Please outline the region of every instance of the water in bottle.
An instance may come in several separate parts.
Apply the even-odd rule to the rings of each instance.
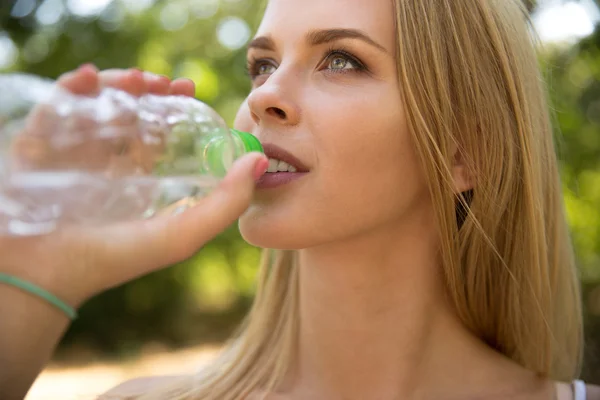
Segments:
[[[198,100],[183,96],[162,96],[149,94],[139,97],[108,87],[93,97],[73,94],[42,78],[23,74],[0,74],[0,235],[30,235],[46,233],[64,225],[108,224],[136,218],[147,218],[161,212],[178,212],[193,204],[217,185],[235,159],[249,151],[263,151],[260,142],[250,134],[229,129],[221,117],[211,108]]]

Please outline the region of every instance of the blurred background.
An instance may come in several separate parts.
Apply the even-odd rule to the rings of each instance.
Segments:
[[[135,67],[172,77],[188,77],[196,82],[196,97],[212,106],[230,123],[250,87],[245,70],[245,45],[258,25],[264,6],[264,0],[0,0],[0,72],[21,71],[54,78],[89,61],[102,69]],[[34,385],[27,399],[89,399],[128,377],[193,371],[212,357],[224,339],[232,333],[249,307],[254,293],[254,280],[260,252],[242,241],[233,225],[189,260],[100,295],[83,306],[80,315],[67,332],[52,363]],[[584,287],[587,343],[584,379],[600,384],[600,27],[600,0],[524,0],[532,14],[536,28],[543,41],[540,56],[550,89],[568,214]]]

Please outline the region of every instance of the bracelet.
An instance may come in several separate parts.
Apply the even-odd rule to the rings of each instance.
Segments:
[[[31,283],[8,274],[0,273],[0,282],[19,288],[29,293],[39,297],[45,300],[63,312],[72,320],[77,319],[77,313],[75,309],[47,291]]]

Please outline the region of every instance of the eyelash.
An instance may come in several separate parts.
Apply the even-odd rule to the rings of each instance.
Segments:
[[[343,74],[350,73],[361,73],[368,72],[368,69],[365,64],[347,50],[340,48],[330,48],[324,53],[323,60],[329,60],[336,56],[346,59],[354,67],[351,69],[333,69],[329,68],[330,72]],[[259,73],[259,68],[265,64],[269,64],[274,67],[276,66],[273,60],[268,58],[259,58],[251,56],[247,63],[247,73],[251,80],[255,80],[259,76],[264,75]]]

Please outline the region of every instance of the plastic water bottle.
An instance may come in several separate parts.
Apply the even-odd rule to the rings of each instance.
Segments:
[[[190,206],[216,186],[236,158],[250,151],[263,151],[260,142],[250,134],[229,129],[221,117],[206,104],[189,97],[148,95],[136,97],[112,88],[105,88],[95,97],[75,95],[59,87],[49,80],[26,74],[0,74],[0,235],[31,235],[47,233],[63,225],[87,225],[108,224],[138,218],[148,218],[163,212],[179,212]]]

